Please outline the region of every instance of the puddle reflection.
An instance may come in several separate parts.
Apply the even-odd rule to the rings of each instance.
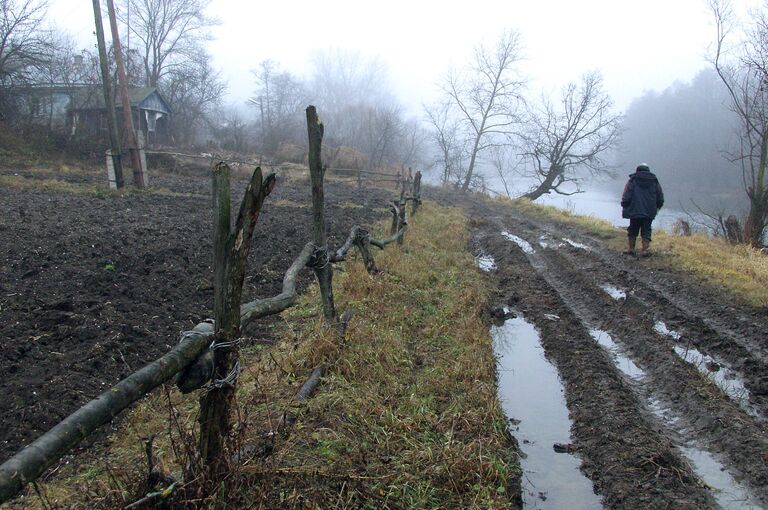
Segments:
[[[714,383],[746,412],[755,417],[760,417],[760,413],[749,403],[750,393],[739,374],[726,366],[719,360],[701,352],[689,345],[678,343],[673,348],[675,353],[684,361],[693,366],[702,374]],[[660,334],[678,341],[683,337],[680,333],[669,329],[664,322],[659,321],[654,324],[654,330]]]
[[[505,321],[502,326],[492,326],[491,332],[498,361],[499,395],[505,413],[512,423],[511,429],[526,456],[521,461],[523,472],[523,499],[525,507],[531,509],[556,509],[567,508],[576,510],[602,508],[601,499],[593,493],[591,482],[579,471],[580,459],[574,455],[554,452],[553,447],[554,443],[571,443],[570,432],[571,424],[563,394],[564,390],[555,368],[546,360],[538,332],[533,325],[520,317]]]
[[[488,272],[497,268],[494,258],[490,255],[481,253],[475,259],[476,263],[481,270]]]
[[[502,236],[518,245],[524,253],[530,254],[535,252],[534,248],[530,243],[523,239],[517,236],[506,231],[502,231],[501,234]]]

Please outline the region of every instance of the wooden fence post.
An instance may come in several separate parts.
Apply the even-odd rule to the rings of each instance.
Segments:
[[[224,163],[217,163],[213,170],[214,258],[214,315],[215,321],[214,342],[212,346],[214,359],[213,376],[207,391],[201,398],[199,419],[201,427],[199,445],[200,454],[211,476],[221,475],[226,468],[225,439],[231,430],[230,413],[236,380],[239,374],[238,345],[240,334],[240,305],[243,281],[254,228],[264,200],[274,188],[275,180],[274,173],[262,180],[261,168],[256,168],[244,196],[234,230],[230,227],[230,168]]]
[[[403,229],[407,229],[407,211],[406,202],[402,201],[400,205],[397,227],[398,232]],[[404,239],[404,232],[403,235],[399,236],[397,240],[397,245],[403,245]]]
[[[412,216],[415,215],[421,202],[420,195],[421,176],[422,177],[421,171],[417,171],[414,177],[413,183],[412,198]]]
[[[325,170],[322,164],[321,155],[321,148],[324,131],[324,126],[319,120],[315,106],[309,105],[306,110],[309,146],[308,161],[311,181],[313,212],[313,241],[315,245],[315,251],[310,264],[315,273],[319,284],[325,319],[330,322],[336,322],[336,314],[333,297],[332,280],[332,268],[328,252],[325,228],[323,182]]]
[[[354,242],[358,249],[363,259],[364,264],[368,273],[371,274],[375,274],[378,270],[375,264],[375,260],[370,250],[370,234],[366,229],[358,228]]]
[[[399,222],[400,212],[399,203],[397,199],[390,204],[390,209],[392,213],[392,220],[390,230],[390,235],[393,235],[397,233],[399,229]]]

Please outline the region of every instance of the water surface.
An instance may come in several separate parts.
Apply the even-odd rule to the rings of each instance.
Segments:
[[[524,507],[531,509],[563,509],[582,510],[602,508],[601,499],[592,491],[592,484],[579,470],[580,460],[576,455],[555,452],[552,447],[556,443],[571,443],[570,431],[571,425],[563,394],[564,390],[554,366],[545,358],[538,332],[532,324],[519,317],[507,321],[501,326],[490,328],[498,361],[499,395],[505,413],[512,423],[511,432],[517,439],[526,457],[521,460],[523,475],[522,481]]]

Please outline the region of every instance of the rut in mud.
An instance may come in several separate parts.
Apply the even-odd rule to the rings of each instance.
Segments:
[[[591,479],[606,508],[760,508],[768,506],[768,369],[768,345],[763,334],[768,328],[765,311],[732,305],[730,301],[651,261],[632,259],[602,247],[600,241],[564,226],[525,217],[500,206],[452,197],[451,202],[461,202],[475,221],[475,248],[496,292],[496,304],[516,310],[537,326],[547,358],[556,366],[564,385],[567,404],[572,421],[572,435],[582,471]]]

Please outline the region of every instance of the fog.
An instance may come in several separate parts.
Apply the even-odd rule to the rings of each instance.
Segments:
[[[578,93],[590,72],[605,112],[622,120],[620,141],[608,130],[589,148],[599,147],[595,155],[573,163],[566,153],[558,164],[573,165],[561,178],[563,192],[586,191],[615,196],[637,163],[647,162],[660,179],[668,195],[668,204],[680,210],[738,210],[743,190],[739,170],[723,156],[734,144],[732,112],[710,62],[716,30],[705,0],[649,1],[639,4],[601,0],[570,2],[559,0],[526,3],[482,0],[475,3],[394,1],[377,5],[349,0],[323,2],[234,2],[230,0],[185,0],[201,10],[201,23],[184,55],[170,56],[167,74],[158,70],[151,81],[142,71],[141,2],[117,1],[120,28],[129,63],[135,62],[134,83],[156,85],[177,111],[172,139],[177,144],[213,143],[239,151],[256,151],[273,158],[301,159],[294,153],[303,143],[301,105],[317,104],[333,149],[343,162],[368,166],[414,166],[427,170],[433,182],[445,181],[451,163],[461,169],[476,163],[476,175],[452,183],[517,195],[530,192],[537,169],[530,167],[530,155],[542,150],[530,126],[544,123],[544,113],[558,119],[570,83]],[[446,103],[446,77],[469,72],[479,48],[492,48],[502,34],[512,31],[520,37],[508,79],[515,83],[517,103],[507,105],[515,123],[529,126],[481,137],[477,154],[467,155],[472,138],[455,130],[455,153],[441,158],[426,110]],[[93,53],[93,12],[89,2],[50,0],[42,24],[75,40],[74,47]],[[448,130],[470,122],[448,108],[442,121]],[[733,3],[742,19],[759,2],[743,0]],[[590,200],[585,193],[559,199],[571,205]],[[516,136],[519,145],[503,151],[484,149],[503,145]],[[178,87],[196,80],[216,87]],[[500,167],[507,174],[506,189],[500,182]],[[552,192],[539,199],[553,201]]]

